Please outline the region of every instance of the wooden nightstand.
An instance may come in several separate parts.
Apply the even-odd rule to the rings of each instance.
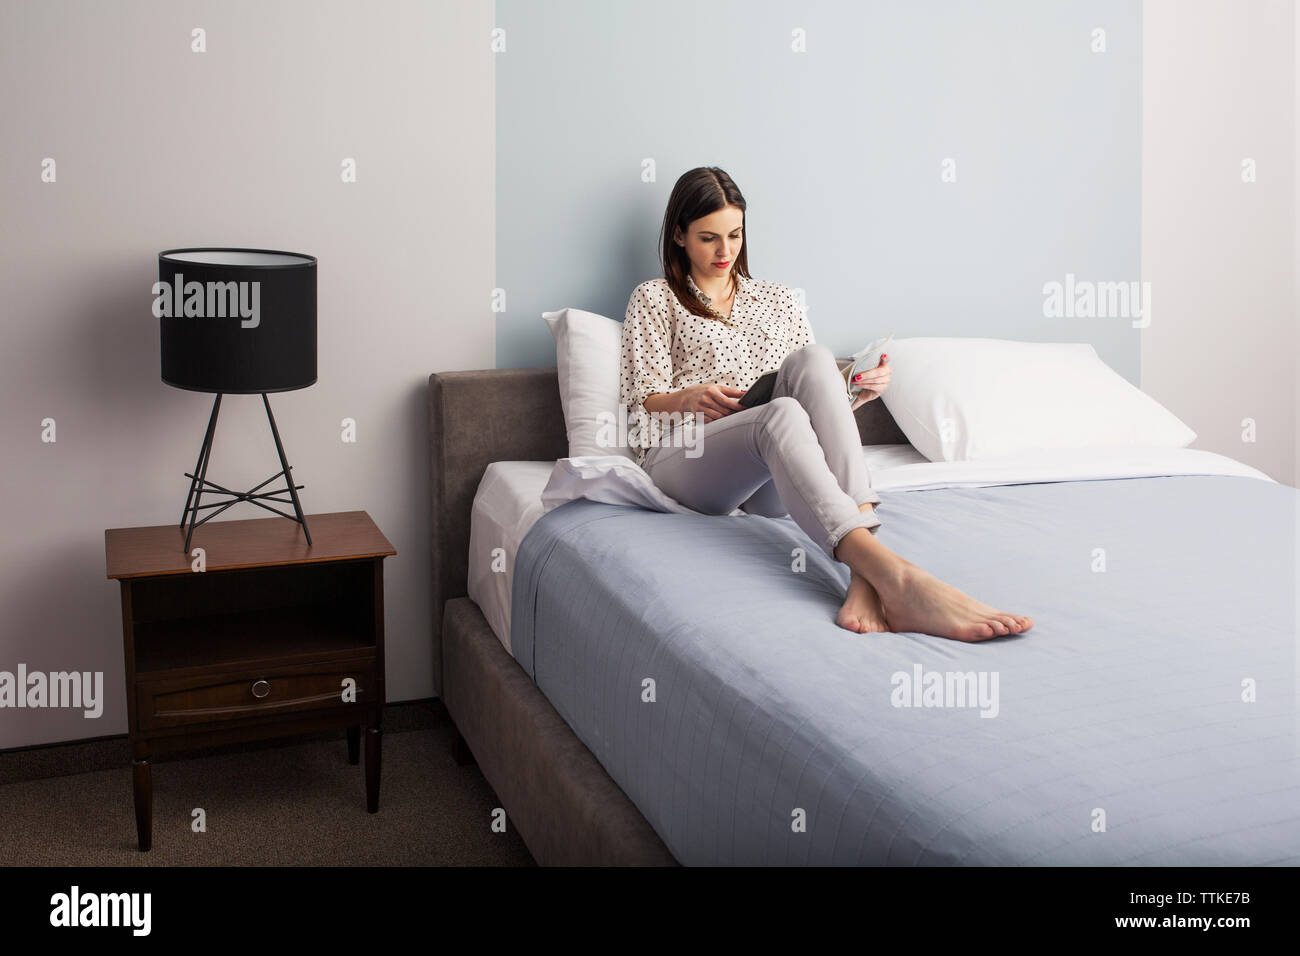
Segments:
[[[397,553],[365,511],[308,515],[314,543],[308,548],[298,524],[279,518],[211,522],[196,529],[191,547],[205,549],[206,571],[192,570],[193,557],[182,551],[185,530],[174,525],[105,531],[107,577],[120,580],[129,732],[133,757],[135,810],[140,851],[151,848],[152,806],[151,761],[157,756],[199,747],[346,728],[350,763],[359,763],[361,727],[366,727],[365,774],[367,810],[378,812],[384,682],[383,558]]]

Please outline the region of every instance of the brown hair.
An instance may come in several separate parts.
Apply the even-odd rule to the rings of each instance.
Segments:
[[[747,204],[737,185],[724,170],[716,167],[698,167],[685,172],[677,181],[670,195],[661,231],[661,262],[667,282],[681,304],[693,314],[708,318],[714,318],[691,291],[687,281],[690,265],[685,249],[674,241],[675,227],[686,233],[690,224],[727,206],[734,206],[742,210],[742,228]],[[750,277],[747,265],[748,235],[743,232],[744,241],[732,269],[733,288],[737,286],[736,275]]]

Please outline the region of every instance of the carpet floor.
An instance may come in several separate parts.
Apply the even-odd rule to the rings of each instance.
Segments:
[[[132,796],[132,777],[129,765],[0,784],[0,866],[338,866],[361,865],[501,866],[534,865],[525,845],[507,821],[504,834],[491,829],[496,797],[476,765],[458,766],[452,756],[452,727],[443,721],[440,726],[384,734],[379,813],[371,815],[365,809],[363,764],[349,765],[343,736],[165,761],[153,766],[153,848],[148,854],[137,851]],[[194,832],[195,809],[202,809],[206,832]]]

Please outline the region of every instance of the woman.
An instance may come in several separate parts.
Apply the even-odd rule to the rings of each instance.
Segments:
[[[914,631],[967,642],[1028,631],[1033,619],[986,606],[890,551],[877,539],[879,495],[871,489],[856,425],[833,354],[813,341],[810,327],[788,287],[749,277],[744,229],[746,202],[731,178],[719,168],[692,169],[678,180],[669,200],[661,236],[664,277],[641,284],[632,294],[622,331],[621,393],[632,422],[631,443],[643,468],[663,491],[692,510],[724,515],[739,507],[749,513],[790,517],[832,557],[850,566],[851,580],[836,623],[854,632]],[[779,370],[771,402],[745,410],[737,401],[761,374]],[[663,439],[662,419],[678,421],[691,412],[699,428],[690,447]],[[878,398],[891,377],[886,356],[877,367],[860,376],[865,401]]]

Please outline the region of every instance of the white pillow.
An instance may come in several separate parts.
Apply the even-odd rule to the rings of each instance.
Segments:
[[[590,312],[569,308],[542,314],[556,342],[559,388],[569,447],[569,457],[618,455],[633,461],[635,456],[624,441],[625,429],[617,427],[627,419],[620,403],[620,363],[622,323]]]
[[[893,341],[889,349],[893,378],[881,398],[910,443],[931,461],[964,461],[1000,457],[1038,449],[1142,445],[1185,448],[1197,435],[1174,415],[1102,362],[1091,344],[1036,343],[976,338],[912,338]]]

